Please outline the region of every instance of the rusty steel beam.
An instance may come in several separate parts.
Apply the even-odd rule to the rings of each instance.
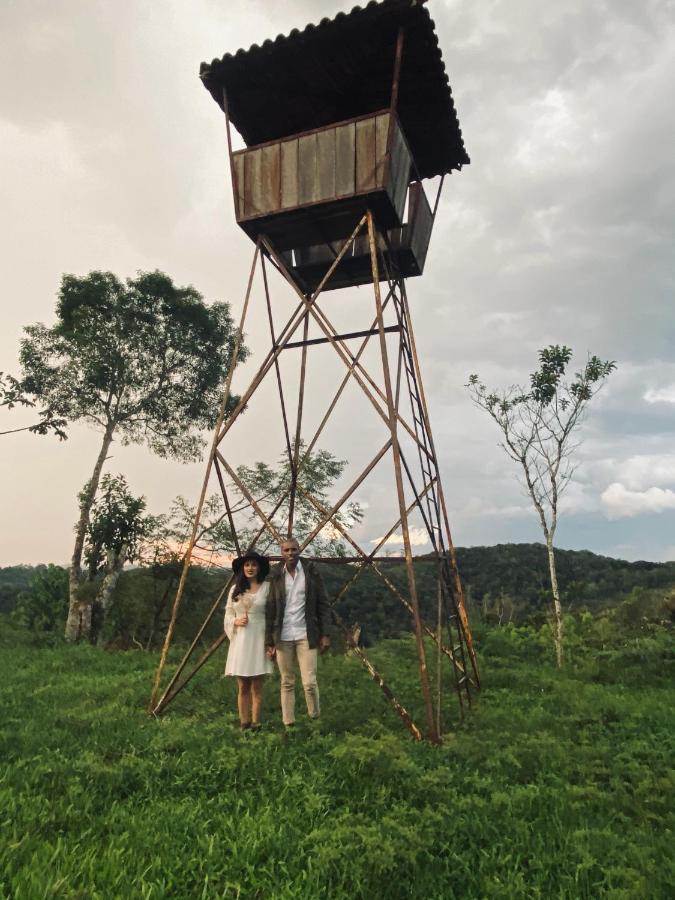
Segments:
[[[260,519],[264,524],[266,529],[279,545],[282,541],[281,536],[274,525],[265,514],[246,486],[219,451],[215,451],[220,462],[226,470],[229,476],[251,505]]]
[[[379,549],[386,543],[388,539],[400,525],[400,517],[396,522],[380,540],[370,555],[374,557]],[[406,510],[406,514],[409,515],[416,505],[416,501],[413,501]],[[389,559],[397,559],[393,557],[379,557],[380,560]],[[422,497],[429,490],[431,486],[428,486],[422,493]],[[403,562],[406,557],[400,557]]]
[[[456,555],[452,539],[443,489],[439,478],[438,489],[439,500],[448,543],[448,555],[454,583],[453,599],[455,603],[462,626],[463,635],[470,658],[476,683],[480,685],[475,649],[464,602],[463,590],[456,559]],[[409,336],[414,365],[418,381],[421,404],[430,444],[434,457],[436,456],[426,397],[421,376],[421,372],[407,299],[407,295],[404,282],[402,288],[403,305],[406,319],[406,329]]]
[[[395,710],[414,738],[418,741],[423,741],[423,736],[421,731],[405,708],[397,699],[391,690],[386,684],[382,676],[368,659],[363,650],[357,646],[353,646],[352,650],[370,674],[373,679],[378,685],[391,706]],[[346,635],[350,637],[350,631],[337,612],[331,606],[331,613],[336,624],[338,624]]]
[[[302,466],[309,457],[338,401],[350,379],[354,367],[356,363],[365,350],[371,335],[369,334],[364,340],[359,348],[355,357],[355,362],[348,369],[338,389],[314,435],[306,450],[300,465]],[[390,292],[383,303],[384,308],[391,297]],[[372,330],[376,324],[376,319],[370,329]]]
[[[344,493],[340,499],[324,517],[324,518],[303,541],[299,551],[301,551],[310,544],[321,530],[332,518],[335,514],[346,502],[356,489],[370,473],[393,444],[390,438],[358,477]]]
[[[388,415],[375,398],[375,393],[382,401],[386,401],[386,396],[367,371],[342,342],[338,338],[334,327],[323,312],[303,295],[293,280],[283,261],[266,238],[261,235],[261,241],[266,250],[275,261],[280,272],[303,302],[307,310],[313,317],[346,366],[351,369],[351,373],[385,424],[389,424]],[[417,439],[414,431],[398,412],[395,408],[392,413],[416,443]],[[316,297],[328,279],[330,273],[326,273],[312,299]],[[425,447],[421,449],[429,455]],[[331,268],[335,267],[337,260]]]
[[[233,575],[230,576],[226,583],[217,596],[208,613],[193,640],[172,675],[163,693],[151,710],[155,714],[161,711],[170,701],[168,698],[172,698],[175,694],[172,690],[178,679],[188,662],[201,638],[216,612],[224,596],[232,585],[233,579]]]
[[[224,631],[200,657],[193,670],[179,683],[169,691],[167,690],[161,701],[152,711],[155,715],[159,715],[176,696],[191,680],[209,659],[213,655],[226,639],[226,635]]]
[[[413,568],[410,540],[401,472],[400,452],[397,431],[397,419],[395,411],[384,327],[380,290],[375,231],[372,214],[369,209],[367,215],[368,233],[376,308],[380,332],[380,344],[392,446],[396,487],[401,518],[401,524],[409,586],[410,597],[414,612],[415,634],[417,648],[421,688],[424,702],[429,739],[433,742],[439,741],[435,726],[418,602],[415,576]]]
[[[374,552],[368,555],[352,537],[346,529],[336,520],[331,520],[333,525],[362,558],[352,560],[360,566],[359,573],[370,565],[393,594],[410,613],[414,615],[414,610],[412,605],[389,579],[379,569],[375,562]],[[302,490],[303,495],[315,508],[321,515],[326,516],[327,512],[321,503],[307,491]],[[441,643],[441,649],[456,667],[458,665],[464,675],[464,669],[456,659],[453,653]],[[436,642],[441,640],[425,622],[420,618],[424,632]],[[333,602],[336,603],[345,591],[344,585],[343,588]],[[354,582],[359,575],[358,574],[347,581],[348,585]],[[408,512],[417,504],[412,503]],[[405,563],[405,557],[397,561]],[[330,557],[328,559],[323,561],[333,561]]]
[[[279,364],[278,354],[274,359],[274,363],[281,410],[289,463],[292,467],[292,450],[284,395]],[[268,318],[272,347],[276,345],[275,331],[265,263],[264,254],[261,259],[261,265]]]
[[[309,300],[299,290],[290,275],[281,262],[281,273],[299,296],[301,301],[297,306],[280,335],[276,346],[269,352],[249,386],[242,396],[238,405],[220,431],[217,443],[219,444],[232,426],[270,369],[277,357],[283,350],[298,327],[307,308],[311,308],[314,301],[348,249],[353,243],[366,221],[365,214],[360,220],[350,236],[345,242],[336,258],[319,285]],[[278,260],[277,255],[262,235],[259,242],[265,246],[271,258]]]
[[[232,512],[227,492],[218,461],[217,456],[214,460],[214,466],[221,490],[222,497],[225,504],[228,520],[232,534],[233,540],[237,554],[237,556],[241,556],[241,551]]]
[[[165,665],[169,647],[171,643],[178,613],[191,561],[191,556],[195,543],[212,468],[218,445],[218,435],[225,417],[230,396],[232,378],[234,373],[241,349],[244,326],[248,309],[253,279],[258,258],[260,254],[260,246],[258,242],[253,259],[243,309],[232,358],[217,418],[211,447],[197,507],[193,527],[186,554],[169,624],[162,649],[150,700],[150,706],[154,707],[160,684],[161,676]]]
[[[386,395],[361,363],[356,360],[347,347],[342,344],[335,333],[335,329],[322,311],[317,307],[312,311],[315,318],[326,334],[330,335],[328,339],[348,367],[353,364],[374,393],[382,401],[386,403]],[[354,370],[356,379],[385,422],[388,422],[387,415],[376,402],[374,398]],[[394,406],[393,412],[394,416],[416,443],[418,439],[415,432]],[[426,448],[422,448],[423,452],[430,455]],[[386,327],[382,329],[386,334],[388,330]]]
[[[348,333],[338,334],[334,336],[334,340],[342,341],[367,336],[374,336],[380,333],[377,329],[371,329]],[[330,343],[330,338],[313,338],[315,339],[291,342],[286,345],[285,349]],[[400,331],[400,325],[386,327],[384,332],[391,333]]]
[[[438,553],[437,539],[433,532],[432,526],[426,515],[422,504],[421,499],[413,479],[412,473],[402,452],[400,452],[401,461],[406,472],[407,477],[418,507],[421,514],[434,551]]]
[[[298,405],[296,419],[296,428],[293,460],[291,460],[291,491],[289,503],[287,538],[291,540],[293,534],[294,514],[298,475],[298,464],[300,448],[302,418],[303,414],[307,356],[307,341],[309,325],[309,316],[305,312],[303,336],[303,344],[301,357],[300,378],[298,397]]]
[[[223,425],[218,436],[218,445],[222,441],[271,368],[275,360],[288,343],[300,324],[305,310],[312,305],[344,255],[354,242],[366,221],[366,217],[362,216],[356,227],[343,245],[335,260],[308,301],[305,295],[301,293],[281,261],[277,267],[299,297],[301,302],[298,304],[280,335],[277,345],[270,350],[227,422]],[[266,248],[270,258],[276,261],[278,256],[263,236],[259,240]]]
[[[435,458],[428,412],[422,386],[419,364],[414,343],[414,336],[410,330],[410,318],[404,282],[401,282],[401,292],[395,296],[395,304],[399,320],[402,325],[402,344],[405,348],[409,363],[406,363],[406,375],[411,402],[415,402],[419,418],[413,413],[416,435],[419,427],[422,437],[420,443],[430,447]],[[442,488],[439,478],[437,487],[427,499],[428,522],[420,503],[420,508],[431,540],[442,562],[439,571],[439,578],[444,579],[446,567],[453,568],[454,550],[448,527],[446,527],[451,552],[447,556],[444,549],[443,532],[441,524],[440,499]],[[470,639],[470,632],[463,604],[461,583],[455,561],[454,566],[454,581],[459,587],[459,595],[457,600],[455,593],[447,585],[447,590],[450,600],[456,611],[456,624],[463,672],[466,673],[465,645],[467,638],[461,633],[468,630]],[[461,711],[463,710],[462,685],[464,683],[468,703],[471,704],[471,697],[468,685],[469,680],[466,674],[460,676],[458,669],[453,668]],[[428,477],[432,479],[432,470],[427,471],[421,453],[418,459],[425,483]],[[438,530],[438,546],[437,546],[433,528]],[[475,676],[477,676],[475,661],[471,661]],[[438,477],[438,467],[436,462],[434,468]],[[408,472],[409,477],[412,485],[412,473]]]
[[[438,583],[437,606],[437,633],[438,637],[437,646],[437,657],[436,661],[437,671],[437,682],[436,686],[437,694],[437,732],[440,739],[442,736],[442,660],[441,655],[442,615],[442,591],[440,579]]]
[[[437,211],[444,183],[445,178],[445,174],[443,174],[440,181],[434,205],[432,215],[432,234],[433,232],[433,224],[435,221]]]

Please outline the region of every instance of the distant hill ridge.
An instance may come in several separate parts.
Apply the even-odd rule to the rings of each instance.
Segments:
[[[511,598],[522,612],[539,610],[549,601],[550,591],[547,552],[542,543],[507,543],[490,546],[458,547],[456,551],[458,564],[469,604],[479,605],[501,597]],[[558,579],[563,601],[569,608],[600,607],[620,602],[635,589],[675,589],[675,562],[628,561],[600,555],[586,550],[577,551],[556,549]],[[27,588],[33,577],[43,566],[18,565],[0,568],[0,612],[9,612],[15,607],[18,594]],[[354,590],[354,599],[369,604],[367,598],[375,584],[368,591]],[[424,572],[420,571],[420,582],[426,581]]]
[[[556,566],[560,589],[566,600],[574,605],[593,605],[620,600],[635,588],[653,589],[675,587],[675,562],[628,561],[600,555],[586,550],[579,551],[556,549]],[[548,559],[545,545],[540,543],[523,543],[457,548],[457,561],[463,581],[475,599],[481,599],[486,592],[494,596],[500,592],[535,605],[537,600],[547,600],[550,589]]]

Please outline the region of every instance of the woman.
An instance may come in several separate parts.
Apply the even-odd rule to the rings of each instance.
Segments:
[[[253,551],[233,560],[234,583],[227,600],[224,623],[224,629],[230,641],[225,671],[225,675],[236,676],[238,683],[238,710],[242,730],[252,729],[258,731],[261,727],[260,716],[261,712],[264,676],[273,672],[272,661],[265,655],[265,609],[270,585],[265,580],[269,572],[269,560]]]

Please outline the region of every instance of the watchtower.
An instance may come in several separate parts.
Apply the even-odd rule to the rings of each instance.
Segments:
[[[238,550],[237,531],[225,483],[226,475],[260,515],[261,533],[277,540],[294,530],[294,505],[302,488],[299,473],[349,379],[358,383],[386,428],[388,440],[337,504],[330,509],[308,496],[317,514],[317,525],[301,544],[306,547],[327,525],[337,531],[356,554],[348,558],[351,576],[335,598],[337,602],[366,566],[376,572],[407,608],[413,619],[428,737],[437,741],[440,734],[441,660],[449,660],[461,709],[478,685],[478,675],[411,323],[405,279],[422,275],[445,176],[469,164],[433,22],[423,0],[374,0],[363,7],[223,57],[201,65],[200,78],[225,116],[235,220],[256,245],[240,326],[243,334],[255,272],[261,266],[271,334],[268,353],[233,412],[225,419],[233,374],[229,373],[197,512],[150,705],[159,713],[222,642],[222,637],[203,654],[192,674],[179,677],[222,597],[222,592],[186,657],[159,698],[159,686],[211,476],[216,474]],[[287,520],[282,527],[240,480],[221,446],[271,369],[276,370],[291,474]],[[381,459],[391,453],[399,519],[371,552],[362,549],[336,515]],[[302,429],[308,348],[329,343],[347,368],[345,379],[306,451]],[[318,303],[322,293],[369,284],[373,285],[374,321],[369,329],[338,333]],[[435,620],[430,628],[421,616],[409,524],[412,513],[421,518],[432,551],[424,559],[435,566]],[[292,288],[299,304],[281,328],[275,327],[266,267],[275,268]],[[299,382],[292,399],[297,410],[294,433],[286,413],[289,406],[278,364],[282,352],[301,347]],[[398,528],[404,553],[394,561],[406,568],[407,592],[400,592],[384,572],[392,557],[379,558],[377,552]],[[355,651],[413,734],[420,739],[422,733],[361,650]],[[433,705],[426,660],[425,635],[434,641],[438,655],[436,712]],[[374,378],[360,358],[371,337],[378,338],[380,371]],[[433,206],[426,196],[423,181],[440,177]],[[246,147],[233,150],[232,127],[237,130]],[[308,338],[310,322],[320,330],[320,338]],[[363,338],[362,346],[354,353],[351,340]],[[348,631],[335,606],[335,622]]]

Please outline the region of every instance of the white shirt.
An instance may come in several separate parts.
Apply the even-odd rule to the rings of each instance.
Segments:
[[[280,638],[283,641],[303,640],[307,638],[306,621],[305,617],[306,587],[305,577],[301,562],[298,559],[294,578],[286,567],[285,570],[285,585],[286,599],[283,623]]]

